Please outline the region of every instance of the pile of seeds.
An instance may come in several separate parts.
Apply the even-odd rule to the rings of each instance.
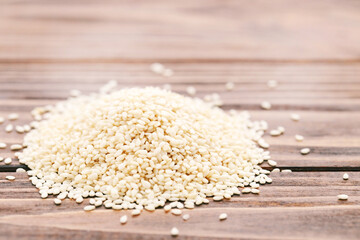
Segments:
[[[41,197],[46,198],[49,194],[57,195],[57,199],[71,198],[80,203],[87,197],[96,197],[92,203],[95,207],[103,205],[108,208],[119,209],[146,209],[151,211],[170,200],[169,208],[192,208],[203,203],[208,203],[207,197],[211,196],[217,201],[240,193],[238,187],[247,187],[258,193],[259,184],[271,183],[271,179],[266,175],[270,172],[262,169],[257,165],[270,158],[269,153],[258,146],[257,142],[264,142],[262,136],[267,127],[266,121],[252,122],[247,112],[238,113],[234,111],[229,114],[211,104],[196,98],[186,97],[166,90],[150,88],[133,88],[110,92],[109,89],[87,96],[77,94],[73,97],[52,107],[38,108],[32,112],[37,119],[43,117],[25,137],[24,141],[25,149],[17,155],[21,163],[26,164],[31,169],[28,173],[32,182],[40,191]],[[93,206],[87,206],[85,210],[94,210]]]

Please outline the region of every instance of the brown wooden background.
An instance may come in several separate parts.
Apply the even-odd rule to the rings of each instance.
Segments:
[[[0,162],[0,239],[170,239],[169,230],[175,225],[180,231],[180,239],[360,239],[360,233],[360,2],[332,0],[324,1],[246,0],[118,1],[83,0],[43,1],[1,0],[0,5],[0,116],[6,116],[12,112],[19,112],[21,117],[15,124],[22,124],[30,121],[29,111],[35,106],[51,104],[67,97],[71,89],[79,89],[85,92],[97,91],[100,86],[112,79],[118,80],[121,86],[138,86],[171,84],[175,91],[183,93],[188,85],[197,87],[199,97],[217,91],[225,102],[224,109],[249,109],[254,119],[266,119],[272,128],[282,125],[287,129],[285,135],[277,138],[266,137],[271,145],[271,154],[281,169],[292,169],[293,173],[274,173],[272,185],[262,186],[260,195],[246,195],[184,211],[191,214],[190,220],[185,222],[179,217],[169,215],[160,210],[133,218],[124,226],[120,226],[119,218],[125,211],[98,210],[90,213],[82,212],[83,204],[79,205],[67,199],[57,208],[51,199],[42,200],[24,173],[13,173],[20,164],[14,159],[12,166]],[[149,69],[150,64],[159,61],[175,71],[174,77],[166,78],[153,74]],[[0,142],[19,143],[23,136],[16,133],[4,133],[5,123],[0,126]],[[260,110],[259,103],[267,99],[274,105],[271,111]],[[280,84],[274,91],[266,87],[267,80],[277,80]],[[228,81],[236,82],[235,90],[228,93],[223,85]],[[297,152],[303,147],[311,147],[312,153],[303,157]],[[301,114],[301,122],[291,122],[289,115],[294,112]],[[294,134],[302,134],[306,140],[300,144],[294,141]],[[349,201],[339,202],[336,196],[343,193],[349,195]],[[218,214],[228,212],[228,220],[219,223]],[[0,150],[0,156],[6,157],[14,155],[8,149]],[[18,178],[13,183],[4,179],[9,174]],[[349,181],[341,180],[344,172],[350,173]]]

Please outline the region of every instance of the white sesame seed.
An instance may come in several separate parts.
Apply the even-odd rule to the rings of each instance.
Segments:
[[[62,202],[62,200],[55,198],[54,199],[54,204],[56,205],[60,205]]]
[[[225,85],[226,90],[230,91],[234,89],[235,85],[233,82],[227,82]]]
[[[91,205],[88,205],[84,207],[84,211],[91,211],[95,209],[95,206]]]
[[[222,221],[227,219],[227,214],[225,213],[221,213],[219,216],[219,220]]]
[[[159,74],[163,73],[163,72],[165,69],[164,65],[163,65],[159,63],[153,63],[153,65],[152,63],[150,67],[151,71],[153,71],[155,73]]]
[[[251,188],[244,188],[244,190],[243,188],[241,192],[245,194],[248,193],[252,192],[251,191]]]
[[[13,125],[12,124],[8,124],[9,125],[6,125],[5,130],[7,133],[8,131],[8,133],[13,131]]]
[[[5,118],[4,117],[0,117],[0,124],[2,124],[5,120]]]
[[[280,172],[280,169],[279,168],[275,168],[271,171],[274,172]]]
[[[14,144],[10,146],[10,150],[15,151],[20,150],[24,147],[22,145],[18,144]]]
[[[294,113],[290,115],[291,120],[295,121],[299,121],[300,119],[300,115],[295,113]]]
[[[12,159],[9,157],[7,158],[5,158],[4,162],[7,166],[8,165],[12,163]]]
[[[16,120],[20,117],[19,116],[17,113],[12,113],[8,115],[8,119],[11,121]]]
[[[349,175],[346,173],[343,174],[343,179],[346,180],[350,179],[349,178]]]
[[[214,196],[213,199],[215,201],[221,201],[223,198],[223,196]]]
[[[6,176],[6,179],[10,181],[11,181],[15,180],[15,176]]]
[[[94,205],[95,207],[99,207],[103,205],[101,204],[103,204],[101,200],[97,200]]]
[[[263,101],[261,104],[261,108],[267,110],[271,109],[271,105],[270,102],[266,101]]]
[[[17,173],[21,173],[26,172],[26,170],[22,168],[17,168],[16,171]]]
[[[137,209],[134,209],[131,213],[132,216],[137,216],[141,214],[141,210]]]
[[[337,196],[339,200],[348,200],[348,195],[345,194],[341,194]]]
[[[173,227],[170,232],[171,236],[175,237],[179,235],[179,230],[175,227]]]
[[[190,215],[188,214],[184,214],[182,217],[184,221],[187,221],[190,217]]]
[[[182,211],[179,209],[172,209],[171,212],[172,214],[177,216],[182,214]]]
[[[266,149],[270,147],[270,145],[263,139],[261,139],[258,141],[258,145],[262,148]]]
[[[276,88],[278,84],[279,83],[275,80],[270,80],[267,82],[267,86],[270,88]]]
[[[84,199],[82,198],[84,197],[79,196],[81,197],[76,198],[76,203],[82,203]]]
[[[168,69],[168,68],[164,70],[162,74],[163,74],[164,77],[170,77],[174,75],[174,73],[172,69]]]
[[[280,134],[284,134],[285,132],[285,128],[283,126],[280,126],[276,129],[280,132],[282,133]]]
[[[27,124],[23,126],[25,132],[29,132],[31,129],[30,125],[27,125]]]
[[[127,219],[127,215],[123,215],[120,219],[120,223],[123,224],[127,223],[128,217]]]
[[[41,195],[41,199],[42,197],[44,199],[48,197],[48,193],[47,192],[43,192]]]
[[[167,206],[163,206],[165,207],[163,208],[165,212],[169,212],[170,211],[172,207],[169,205],[165,205]]]
[[[122,210],[123,208],[123,206],[121,205],[113,204],[112,207],[113,210]]]
[[[3,149],[7,147],[7,144],[2,142],[0,142],[0,149]]]
[[[277,164],[277,162],[272,160],[268,160],[268,164],[273,167],[275,167]]]
[[[251,189],[251,193],[255,194],[259,194],[260,192],[260,190],[258,189]]]
[[[194,96],[196,93],[197,92],[195,87],[191,86],[190,86],[188,87],[187,87],[186,91],[190,96]]]
[[[300,152],[302,155],[306,155],[310,153],[311,149],[310,151],[310,148],[302,148],[300,151]]]
[[[271,137],[272,136],[279,136],[283,133],[276,129],[272,130],[270,132]]]
[[[23,127],[24,126],[17,125],[15,128],[16,132],[20,133],[24,133],[25,131]]]
[[[295,140],[300,142],[304,140],[304,137],[301,135],[295,135]]]
[[[291,173],[293,171],[289,169],[284,169],[280,171],[283,173]]]
[[[155,210],[155,206],[151,204],[146,206],[145,205],[145,209],[149,211],[154,211]]]

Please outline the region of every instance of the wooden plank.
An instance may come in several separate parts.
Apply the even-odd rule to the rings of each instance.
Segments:
[[[343,172],[304,173],[272,173],[273,184],[262,186],[260,195],[243,194],[238,197],[233,197],[230,201],[214,202],[192,210],[183,210],[191,215],[189,222],[184,222],[180,217],[176,217],[158,210],[153,213],[144,212],[140,217],[130,218],[128,224],[120,226],[119,217],[124,214],[129,215],[129,211],[117,211],[101,209],[90,213],[84,213],[81,209],[84,204],[77,204],[73,201],[65,200],[61,206],[55,206],[51,199],[40,199],[35,188],[29,182],[25,173],[10,173],[18,178],[13,182],[3,180],[7,173],[0,173],[1,194],[0,205],[0,235],[12,238],[32,238],[47,237],[55,234],[65,239],[71,238],[68,232],[74,233],[79,238],[98,236],[101,231],[106,236],[132,238],[141,234],[142,238],[150,239],[167,238],[171,227],[175,226],[179,228],[182,236],[188,238],[212,238],[261,239],[340,239],[344,237],[355,240],[360,232],[358,226],[360,222],[360,172],[349,172],[350,178],[346,181],[342,179]],[[220,223],[217,216],[223,212],[229,213],[228,220]],[[349,201],[338,201],[336,195],[344,193],[349,195]],[[40,230],[25,235],[16,229],[30,230],[31,228]]]
[[[213,0],[186,0],[179,3],[165,0],[143,1],[91,1],[91,5],[82,0],[72,1],[54,1],[48,2],[40,1],[22,2],[8,0],[1,1],[0,20],[0,59],[19,61],[35,61],[39,59],[69,59],[102,61],[108,59],[128,61],[134,59],[212,59],[218,61],[229,59],[288,59],[292,60],[307,59],[358,59],[360,32],[357,27],[360,23],[359,1],[348,1],[344,3],[337,0],[300,2],[293,0],[259,1],[231,0],[226,2]]]

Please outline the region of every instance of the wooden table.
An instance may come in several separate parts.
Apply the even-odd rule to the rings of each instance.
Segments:
[[[82,205],[66,199],[60,207],[55,206],[51,198],[43,200],[28,180],[25,173],[15,173],[15,169],[22,166],[15,159],[11,165],[0,164],[0,239],[170,239],[170,229],[175,225],[180,231],[180,239],[360,239],[360,85],[360,1],[324,1],[268,0],[248,1],[241,0],[123,1],[78,0],[32,1],[1,0],[0,5],[0,116],[6,116],[13,111],[21,114],[15,124],[23,124],[31,120],[29,111],[36,106],[55,103],[68,97],[70,89],[79,89],[86,93],[98,90],[100,86],[112,79],[118,79],[120,86],[139,86],[171,84],[174,91],[184,93],[187,86],[195,86],[199,96],[215,92],[220,94],[224,102],[224,109],[250,110],[253,119],[266,119],[272,129],[280,125],[286,128],[285,136],[267,138],[273,158],[281,169],[292,169],[293,173],[272,173],[273,184],[261,187],[261,195],[246,195],[184,211],[192,215],[188,222],[159,210],[153,213],[144,212],[140,217],[131,218],[125,226],[120,226],[119,217],[127,212],[101,209],[90,213],[82,212]],[[151,73],[149,65],[154,62],[161,62],[175,71],[174,77],[166,78]],[[4,132],[5,121],[0,127],[0,142],[20,143],[24,135]],[[266,100],[274,104],[270,111],[261,110],[259,103]],[[279,86],[273,91],[266,86],[267,80],[278,80]],[[311,153],[305,157],[299,154],[301,147],[311,147]],[[229,81],[236,83],[234,91],[226,91],[224,84]],[[299,122],[290,121],[290,115],[294,111],[302,116]],[[8,148],[0,150],[0,157],[14,156]],[[337,194],[349,194],[349,201],[337,201]],[[218,222],[218,215],[225,211],[229,216],[226,221]],[[302,134],[306,139],[300,143],[294,140],[294,134]],[[12,182],[5,180],[6,175],[16,175],[16,180]],[[344,172],[349,173],[350,179],[346,181],[341,178]]]

